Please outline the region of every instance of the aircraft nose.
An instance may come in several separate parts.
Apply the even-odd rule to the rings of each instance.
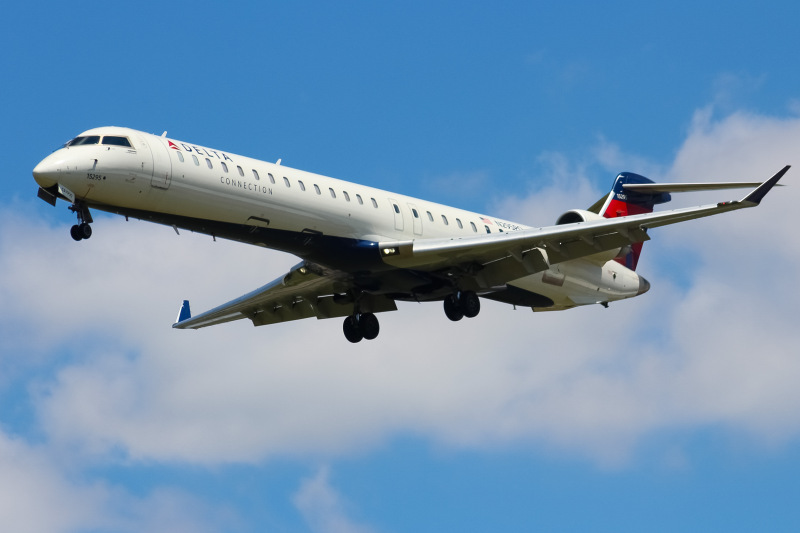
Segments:
[[[33,176],[35,180],[41,187],[46,189],[55,185],[58,181],[59,168],[57,162],[48,157],[41,161],[33,170]]]
[[[638,295],[644,294],[645,293],[649,290],[651,286],[649,282],[643,277],[639,275],[639,288],[637,294]]]

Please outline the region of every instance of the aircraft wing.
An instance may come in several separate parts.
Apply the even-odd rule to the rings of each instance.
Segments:
[[[178,321],[172,327],[179,329],[196,329],[245,318],[249,319],[257,326],[314,317],[318,319],[349,316],[353,314],[354,302],[343,295],[349,286],[346,274],[304,262],[295,266],[285,275],[260,288],[222,305],[194,317],[189,316],[188,301],[184,302]],[[359,303],[362,308],[375,312],[397,310],[393,300],[383,297],[375,296]]]
[[[473,273],[479,285],[485,289],[501,285],[523,276],[548,269],[549,265],[592,255],[648,240],[647,229],[758,205],[767,193],[788,170],[788,165],[741,200],[610,219],[604,219],[463,238],[422,239],[379,243],[379,248],[384,262],[397,268],[431,272],[454,268],[469,271],[469,265],[480,265]],[[196,329],[245,318],[249,319],[257,326],[314,317],[318,319],[351,316],[355,311],[355,302],[348,295],[355,284],[350,274],[303,261],[285,275],[260,288],[192,318],[186,301],[173,328],[182,329]],[[373,313],[397,310],[395,301],[389,296],[364,292],[358,303],[359,311]]]
[[[616,218],[595,220],[538,228],[530,228],[518,231],[461,238],[427,239],[379,243],[384,263],[399,267],[431,271],[458,265],[477,264],[489,271],[484,274],[492,278],[492,269],[505,271],[499,276],[507,276],[508,263],[515,261],[523,266],[526,273],[530,274],[547,269],[549,265],[595,254],[649,239],[646,233],[648,229],[745,208],[757,206],[770,189],[779,181],[790,167],[786,166],[767,181],[762,183],[741,200]],[[486,280],[483,284],[491,286],[493,282]],[[492,264],[501,262],[505,264],[501,269],[499,265]]]

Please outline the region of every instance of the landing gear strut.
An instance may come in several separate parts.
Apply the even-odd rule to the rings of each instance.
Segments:
[[[372,340],[377,337],[380,329],[377,317],[372,313],[356,313],[345,318],[343,325],[343,332],[348,341],[355,343],[359,342],[363,339]]]
[[[458,321],[465,317],[472,318],[478,315],[480,310],[480,301],[478,295],[472,291],[459,291],[450,295],[444,299],[444,310],[447,317],[452,321]]]
[[[71,227],[70,232],[71,237],[76,241],[90,238],[92,234],[92,229],[90,225],[93,220],[87,206],[81,202],[77,202],[69,207],[70,210],[76,213],[79,223]]]

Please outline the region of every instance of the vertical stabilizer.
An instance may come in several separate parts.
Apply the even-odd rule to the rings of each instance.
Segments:
[[[658,192],[638,192],[625,189],[624,185],[643,184],[655,183],[644,176],[628,172],[622,172],[617,176],[612,189],[598,213],[607,218],[614,218],[653,212],[654,205],[669,202],[671,198],[668,193]],[[615,260],[632,270],[636,269],[643,244],[640,242],[632,244],[628,253]]]

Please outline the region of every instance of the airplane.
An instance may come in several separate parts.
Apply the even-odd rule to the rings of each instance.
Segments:
[[[609,303],[642,295],[650,289],[649,281],[635,272],[644,241],[649,240],[649,229],[758,205],[789,169],[788,164],[765,182],[658,183],[637,174],[625,171],[616,176],[611,191],[590,207],[565,211],[552,226],[531,226],[304,171],[227,152],[127,128],[102,126],[82,133],[42,160],[33,170],[39,197],[55,207],[57,199],[65,200],[79,221],[69,230],[74,241],[91,238],[94,209],[190,231],[290,253],[302,259],[288,273],[250,293],[192,317],[188,300],[183,301],[174,329],[196,329],[245,318],[260,326],[307,318],[344,318],[343,333],[351,343],[377,338],[380,328],[376,313],[398,310],[396,301],[443,302],[444,314],[452,321],[478,316],[482,298],[539,311],[555,311],[593,304],[608,307]],[[740,200],[655,212],[653,206],[670,202],[672,193],[738,188],[753,189]]]

